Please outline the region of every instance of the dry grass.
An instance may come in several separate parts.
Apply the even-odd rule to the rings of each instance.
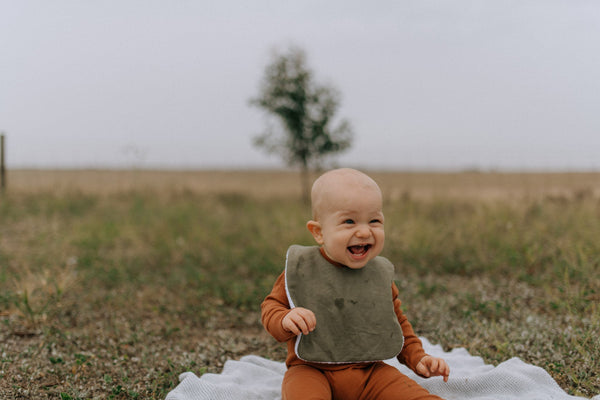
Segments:
[[[175,191],[188,191],[199,194],[212,194],[235,193],[261,198],[299,196],[298,173],[289,171],[156,171],[134,170],[17,170],[7,172],[10,190],[17,193],[62,192],[76,191],[89,194],[104,195],[134,190],[150,189],[159,193],[167,193]],[[501,199],[534,199],[549,197],[565,199],[584,196],[600,197],[600,173],[489,173],[467,172],[448,173],[404,172],[384,172],[370,171],[369,173],[380,185],[387,198],[393,200],[408,196],[418,199],[445,198]]]

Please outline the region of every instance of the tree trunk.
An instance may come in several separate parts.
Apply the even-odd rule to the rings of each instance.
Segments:
[[[300,174],[302,193],[302,201],[309,206],[310,202],[310,193],[311,189],[310,184],[310,179],[308,166],[306,164],[302,164]]]

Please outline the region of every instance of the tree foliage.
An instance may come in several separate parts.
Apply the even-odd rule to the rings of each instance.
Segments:
[[[316,83],[312,72],[307,65],[305,51],[296,47],[292,47],[285,53],[276,52],[265,70],[258,97],[251,99],[251,104],[261,108],[274,117],[278,126],[269,126],[266,131],[254,138],[254,144],[270,153],[279,154],[289,166],[299,166],[302,172],[306,196],[309,169],[319,167],[326,156],[341,152],[349,148],[352,140],[352,132],[348,121],[343,119],[335,124],[333,120],[340,103],[340,93],[333,87]]]

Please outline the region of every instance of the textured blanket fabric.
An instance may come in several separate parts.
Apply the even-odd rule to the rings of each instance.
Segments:
[[[439,377],[424,379],[419,377],[395,360],[389,360],[388,363],[398,368],[430,391],[448,400],[512,400],[516,399],[539,400],[565,400],[584,399],[566,394],[544,369],[525,363],[516,357],[495,366],[485,364],[480,357],[472,356],[464,349],[455,349],[450,352],[444,352],[440,346],[430,344],[425,338],[421,338],[426,352],[432,355],[445,358],[451,369],[450,380],[446,383]],[[205,374],[200,377],[191,372],[186,372],[180,375],[180,384],[168,394],[166,400],[230,400],[234,399],[257,400],[275,400],[281,398],[280,387],[286,368],[283,363],[268,360],[260,357],[249,355],[242,358],[238,361],[227,361],[221,374]],[[600,394],[591,399],[600,400]]]

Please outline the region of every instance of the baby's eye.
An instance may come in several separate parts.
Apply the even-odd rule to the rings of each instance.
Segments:
[[[380,224],[383,222],[379,219],[374,219],[369,222],[372,224]]]
[[[351,219],[348,219],[344,220],[343,224],[354,224],[354,221]]]

